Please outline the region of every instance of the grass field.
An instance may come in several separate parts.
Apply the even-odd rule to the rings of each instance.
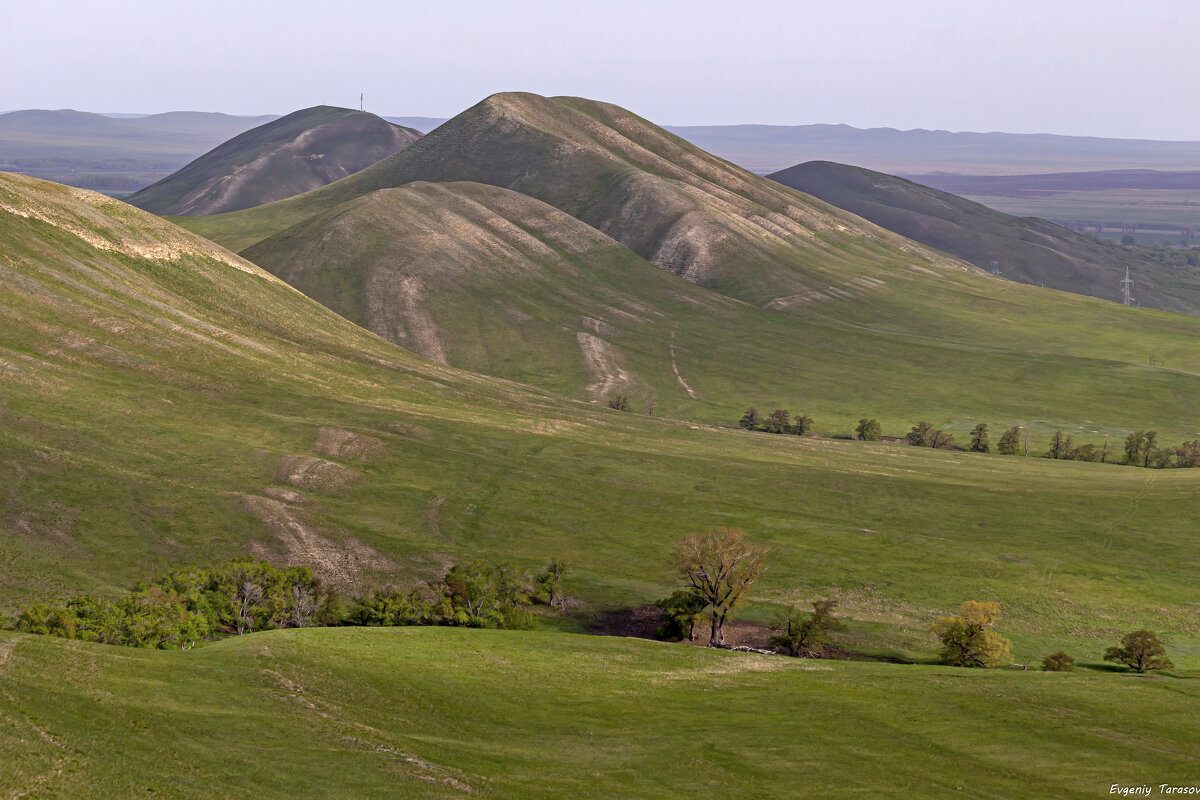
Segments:
[[[1094,797],[1108,794],[1112,785],[1196,785],[1198,739],[1192,712],[1199,697],[1194,673],[1148,678],[1088,670],[1066,674],[796,660],[628,640],[549,634],[429,629],[316,629],[253,634],[185,653],[140,651],[0,633],[0,747],[6,754],[0,790],[40,797],[224,796],[307,797],[318,786],[323,797],[677,797],[716,793],[731,797]]]
[[[999,600],[1022,662],[1062,645],[1097,655],[1123,631],[1147,625],[1174,637],[1179,664],[1191,664],[1196,655],[1194,520],[1200,517],[1200,473],[939,452],[892,445],[779,437],[642,414],[624,414],[422,361],[340,319],[264,273],[217,259],[202,243],[131,209],[107,220],[105,232],[133,253],[166,245],[194,249],[168,262],[97,250],[67,232],[97,208],[42,187],[31,210],[59,201],[61,218],[8,257],[21,260],[7,271],[4,424],[0,432],[0,475],[8,489],[2,520],[11,535],[0,541],[0,600],[7,605],[88,590],[108,595],[179,563],[213,563],[249,550],[281,560],[319,561],[342,583],[428,579],[459,558],[513,559],[533,569],[561,556],[575,564],[568,590],[583,603],[579,622],[600,609],[647,603],[670,592],[669,544],[689,531],[720,525],[740,527],[773,550],[773,565],[746,618],[766,622],[774,605],[833,595],[841,600],[860,650],[917,659],[933,655],[930,621],[967,599]],[[1116,364],[1112,379],[1130,406],[1109,410],[1130,425],[1189,403],[1190,372]],[[915,416],[952,417],[957,430],[974,423],[961,400],[939,406],[955,385],[929,386],[929,373],[901,371],[912,390],[893,405]],[[1088,370],[1055,372],[1044,357],[1031,366],[1049,383],[1075,388],[1080,416],[1102,406]],[[362,456],[329,447],[341,430],[372,444]],[[1194,326],[1190,317],[1125,310],[1129,317]],[[980,410],[997,413],[992,382],[974,390]],[[817,430],[849,430],[857,415],[844,412]],[[880,414],[886,430],[903,433],[903,416]],[[1162,380],[1129,389],[1122,373]]]

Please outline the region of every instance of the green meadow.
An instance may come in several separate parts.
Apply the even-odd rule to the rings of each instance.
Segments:
[[[0,746],[6,755],[0,790],[40,797],[224,796],[289,797],[379,797],[689,797],[715,793],[738,798],[865,797],[1107,797],[1112,785],[1196,785],[1197,683],[1193,674],[1144,678],[1094,671],[1047,673],[799,660],[630,640],[557,634],[410,628],[289,630],[247,635],[185,653],[135,650],[0,633]]]

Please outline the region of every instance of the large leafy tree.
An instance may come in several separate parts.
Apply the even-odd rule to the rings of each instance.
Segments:
[[[1152,671],[1173,668],[1173,664],[1165,655],[1165,646],[1156,634],[1143,628],[1129,633],[1122,637],[1120,647],[1108,647],[1103,660],[1123,663],[1135,672],[1141,674]]]
[[[993,628],[1001,616],[999,603],[968,601],[962,604],[958,615],[940,618],[934,625],[934,631],[942,641],[942,657],[946,664],[953,666],[992,668],[1011,662],[1011,644]]]
[[[766,549],[746,542],[744,531],[717,526],[705,533],[693,533],[676,542],[673,549],[673,562],[679,574],[691,589],[705,601],[710,611],[711,627],[709,646],[724,647],[723,626],[732,612],[767,568]]]

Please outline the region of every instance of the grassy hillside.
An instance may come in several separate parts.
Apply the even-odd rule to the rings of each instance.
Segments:
[[[429,358],[597,402],[626,393],[639,411],[654,403],[659,413],[732,424],[748,404],[777,404],[814,414],[823,432],[849,432],[862,414],[879,415],[892,432],[902,433],[923,414],[964,434],[980,419],[1071,429],[1077,436],[1122,437],[1128,428],[1152,424],[1181,437],[1197,429],[1195,410],[1186,397],[1199,390],[1197,321],[1166,314],[1153,315],[950,270],[887,269],[863,256],[871,276],[811,294],[798,314],[755,308],[668,275],[587,225],[522,194],[477,184],[412,184],[365,195],[246,249],[245,256],[350,320]],[[1147,369],[1150,355],[1171,371]],[[1030,352],[1039,352],[1037,370],[1027,367]]]
[[[1138,286],[1138,295],[1141,306],[1200,314],[1200,270],[1170,267],[1110,243],[1103,243],[1042,219],[1012,217],[961,197],[900,178],[852,166],[823,162],[808,162],[773,174],[768,177],[859,215],[887,229],[970,262],[985,270],[998,269],[1004,278],[1117,301],[1121,296],[1121,282],[1127,267]]]
[[[1195,660],[1193,521],[1200,513],[1197,470],[1150,470],[756,434],[598,408],[421,360],[345,321],[252,265],[145,213],[102,197],[15,177],[3,177],[3,341],[0,357],[7,389],[0,409],[0,482],[7,488],[0,514],[0,602],[8,606],[87,590],[108,595],[181,562],[213,563],[246,551],[316,566],[333,582],[349,587],[368,580],[407,582],[436,575],[457,558],[513,559],[532,569],[557,556],[575,564],[568,588],[584,618],[602,608],[646,603],[669,591],[668,544],[687,532],[719,524],[745,528],[755,540],[773,546],[772,567],[747,618],[767,620],[771,604],[837,596],[851,620],[856,649],[925,658],[933,651],[929,621],[970,597],[1002,601],[1020,658],[1060,645],[1098,653],[1121,632],[1144,624],[1171,635],[1182,666]],[[917,374],[903,403],[916,416],[944,414]],[[1145,413],[1180,400],[1158,385],[1125,396]],[[1040,379],[1073,385],[1050,358],[1037,360]],[[1179,372],[1144,369],[1139,373],[1163,381],[1187,379]],[[696,343],[688,358],[702,360],[713,348]],[[685,358],[681,373],[701,372]]]
[[[127,194],[167,176],[207,150],[274,117],[241,117],[215,113],[173,112],[128,119],[116,119],[98,114],[68,110],[25,110],[0,115],[0,170],[19,172],[41,178],[116,194]]]
[[[450,121],[410,148],[350,178],[297,198],[233,214],[180,221],[221,241],[254,241],[244,254],[386,338],[454,365],[543,386],[581,399],[602,400],[624,391],[640,410],[653,401],[661,413],[709,422],[732,423],[750,403],[806,410],[826,432],[847,432],[862,415],[879,416],[889,430],[902,433],[922,415],[963,433],[980,420],[1030,425],[1043,434],[1058,426],[1091,436],[1123,436],[1133,428],[1154,427],[1174,438],[1195,432],[1200,349],[1196,319],[1148,313],[1001,281],[787,188],[698,153],[626,112],[582,102],[500,94]],[[683,270],[700,288],[649,267],[659,222],[674,219],[675,207],[662,194],[606,194],[575,200],[598,176],[617,174],[626,182],[705,188],[718,195],[729,181],[769,228],[769,202],[788,202],[789,218],[810,225],[775,235],[759,227],[753,251],[707,250],[696,271]],[[550,198],[576,220],[516,192],[459,183],[367,190],[373,185],[402,182],[416,173],[442,178],[468,173]],[[746,218],[733,202],[705,211],[709,231],[747,232]],[[633,219],[601,196],[645,203]],[[802,282],[803,290],[779,296],[780,283]],[[688,213],[671,226],[691,231]]]
[[[1198,698],[1194,680],[1090,673],[979,672],[950,668],[802,661],[633,641],[541,634],[433,629],[325,629],[254,634],[186,653],[138,651],[28,636],[0,638],[0,745],[7,755],[0,790],[51,798],[129,797],[151,794],[185,798],[252,794],[260,798],[405,796],[522,798],[611,797],[669,798],[714,793],[740,798],[820,796],[1021,797],[1089,798],[1108,793],[1111,785],[1191,785],[1197,740],[1190,712]]]
[[[128,203],[158,214],[201,215],[235,211],[294,196],[328,184],[360,170],[392,154],[420,138],[418,131],[393,125],[372,114],[328,106],[319,106],[298,111],[241,134],[196,159],[175,173],[127,198]]]

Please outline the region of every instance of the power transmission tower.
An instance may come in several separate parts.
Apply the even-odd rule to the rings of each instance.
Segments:
[[[1127,306],[1132,305],[1132,299],[1130,291],[1131,285],[1133,283],[1129,277],[1129,269],[1127,265],[1125,273],[1125,278],[1121,281],[1123,296],[1123,304]]]

